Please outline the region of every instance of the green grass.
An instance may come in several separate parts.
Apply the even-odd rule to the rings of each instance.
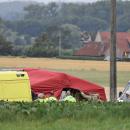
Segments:
[[[0,105],[0,130],[129,130],[130,128],[130,121],[129,123],[130,115],[130,104],[128,103],[109,103],[83,102],[74,104],[70,103],[52,103],[48,104],[28,103],[5,103],[1,102]]]
[[[111,122],[111,119],[104,119],[104,121],[88,120],[85,121],[75,120],[62,119],[49,123],[44,124],[42,121],[24,121],[13,123],[4,123],[0,124],[0,129],[3,130],[129,130],[130,128],[130,124],[129,119],[118,119],[114,121],[113,119]]]
[[[128,103],[98,103],[90,102],[92,103],[86,102],[79,103],[73,104],[69,104],[65,103],[65,104],[60,103],[56,104],[52,103],[48,104],[30,103],[10,103],[0,102],[0,130],[129,130],[130,128],[130,104]],[[109,72],[105,71],[101,71],[91,70],[90,71],[84,70],[55,70],[67,73],[78,77],[84,79],[100,84],[103,86],[109,86]],[[118,75],[118,86],[124,86],[130,78],[130,72],[126,72],[124,71],[122,72],[118,72],[117,77]]]
[[[109,73],[108,71],[104,71],[90,70],[89,71],[85,70],[53,70],[55,71],[66,72],[64,73],[70,74],[74,76],[76,76],[83,79],[88,80],[95,83],[99,84],[103,86],[109,86],[109,76],[110,78]],[[130,79],[130,72],[128,71],[129,72],[123,71],[119,71],[117,74],[117,86],[120,87],[124,87]]]

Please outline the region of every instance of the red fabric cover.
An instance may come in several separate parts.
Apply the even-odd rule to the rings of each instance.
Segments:
[[[45,70],[35,69],[27,68],[22,69],[27,72],[29,76],[31,87],[32,90],[37,93],[44,92],[45,94],[49,94],[52,90],[57,98],[59,98],[61,94],[63,88],[71,88],[76,89],[83,92],[87,94],[88,93],[92,92],[93,93],[98,93],[100,95],[100,99],[104,101],[106,101],[106,97],[105,93],[104,88],[100,87],[100,86],[93,83],[89,82],[85,80],[83,80],[73,76],[70,76],[70,75],[58,72],[54,72]]]

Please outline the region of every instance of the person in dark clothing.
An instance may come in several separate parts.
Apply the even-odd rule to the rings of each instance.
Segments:
[[[31,90],[32,99],[33,101],[37,99],[38,98],[37,94],[36,94],[32,91]]]

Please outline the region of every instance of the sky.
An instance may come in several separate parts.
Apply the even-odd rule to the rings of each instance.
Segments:
[[[56,2],[60,2],[58,1],[65,2],[87,2],[85,3],[90,2],[88,3],[92,2],[101,1],[99,0],[0,0],[0,2],[5,2],[18,1],[33,1],[42,2],[46,3],[55,1]],[[130,0],[127,0],[129,1],[130,1]],[[126,0],[124,0],[124,1],[125,1]]]
[[[98,0],[0,0],[0,2],[5,2],[18,1],[34,1],[41,2],[45,2],[45,3],[54,1],[57,2],[61,1],[66,2],[91,2],[100,1]]]

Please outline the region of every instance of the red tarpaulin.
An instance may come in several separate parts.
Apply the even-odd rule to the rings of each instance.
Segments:
[[[100,97],[100,99],[106,101],[106,97],[104,89],[100,86],[85,80],[80,79],[76,77],[68,75],[68,74],[57,72],[55,72],[44,70],[37,69],[27,68],[22,69],[28,73],[31,85],[31,88],[34,92],[39,93],[44,92],[46,94],[50,93],[52,90],[54,93],[54,97],[55,95],[58,99],[60,97],[61,93],[64,88],[70,88],[78,90],[87,94],[92,93],[98,93]]]

